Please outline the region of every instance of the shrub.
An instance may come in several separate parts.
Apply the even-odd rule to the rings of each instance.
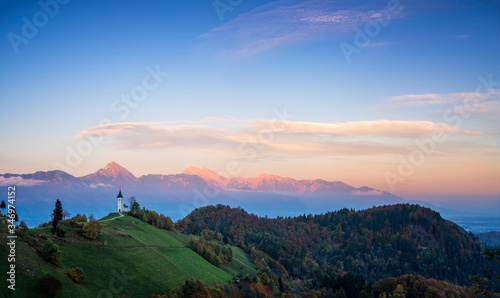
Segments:
[[[53,243],[51,239],[48,239],[44,244],[41,254],[47,260],[57,266],[60,263],[61,259],[61,252],[59,249],[58,245]]]
[[[71,279],[77,283],[81,283],[85,281],[86,279],[86,277],[82,268],[76,267],[78,268],[74,268],[69,271],[68,274]]]
[[[51,275],[45,275],[44,277],[39,280],[38,286],[40,290],[41,293],[48,297],[55,297],[58,291],[62,288],[62,284],[61,283],[58,279]]]
[[[69,222],[70,226],[82,228],[83,224],[78,224],[81,222],[87,222],[87,218],[85,214],[82,215],[78,214],[77,215],[70,219]]]
[[[88,238],[91,239],[96,239],[101,230],[101,226],[99,222],[95,220],[90,220],[89,222],[84,225],[82,229],[83,231],[83,235]]]

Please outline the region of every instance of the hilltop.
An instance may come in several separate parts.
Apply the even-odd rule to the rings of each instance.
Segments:
[[[64,238],[54,238],[51,234],[50,227],[29,230],[30,236],[18,241],[16,265],[19,269],[17,275],[17,289],[11,297],[38,297],[39,292],[37,288],[38,280],[46,274],[51,274],[62,282],[63,288],[58,297],[87,297],[100,295],[105,296],[109,292],[120,297],[126,294],[132,297],[149,297],[156,293],[167,293],[190,279],[200,280],[209,286],[217,283],[228,284],[235,275],[255,272],[255,266],[239,248],[231,246],[233,253],[233,261],[223,267],[216,267],[208,262],[195,252],[186,246],[190,240],[200,237],[183,235],[177,231],[169,231],[157,229],[135,218],[128,216],[120,217],[115,213],[100,220],[102,231],[95,241],[84,237],[73,227],[66,222],[60,223],[67,234]],[[52,239],[61,249],[61,263],[56,267],[41,257],[40,251],[46,239]],[[84,270],[87,280],[80,285],[71,281],[66,274],[69,270],[78,266]],[[7,260],[6,251],[2,248],[0,254],[2,264]],[[5,227],[2,221],[2,234],[5,234]],[[6,288],[2,286],[1,293],[5,292]]]

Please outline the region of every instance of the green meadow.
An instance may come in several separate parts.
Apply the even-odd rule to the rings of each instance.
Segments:
[[[50,227],[29,230],[30,240],[24,239],[27,243],[18,240],[16,266],[16,289],[9,297],[37,297],[37,283],[46,273],[54,276],[63,284],[63,289],[58,293],[58,297],[121,297],[125,295],[132,297],[149,297],[153,294],[163,294],[191,279],[201,280],[208,285],[219,283],[228,284],[234,276],[256,273],[255,266],[241,249],[231,246],[233,253],[233,261],[222,268],[215,267],[185,245],[195,236],[184,235],[178,231],[168,231],[155,228],[135,218],[128,216],[119,217],[115,212],[100,220],[103,229],[96,240],[85,239],[77,230],[63,222],[63,228],[67,233],[65,238],[57,239],[52,236]],[[37,250],[50,237],[59,247],[61,251],[61,263],[56,267],[42,258]],[[81,284],[74,283],[68,276],[67,271],[78,266],[84,270],[87,280]],[[2,267],[7,268],[7,249],[0,249]],[[6,223],[2,222],[1,232],[5,235]],[[0,293],[7,294],[6,286],[1,288]]]

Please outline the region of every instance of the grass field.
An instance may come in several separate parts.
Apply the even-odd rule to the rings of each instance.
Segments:
[[[11,297],[36,297],[38,280],[47,273],[55,276],[64,285],[57,297],[87,297],[100,295],[104,297],[121,297],[125,295],[132,297],[149,297],[153,294],[163,294],[191,279],[199,279],[209,286],[218,283],[229,283],[233,275],[255,273],[255,266],[246,254],[237,247],[231,246],[234,261],[222,268],[217,268],[190,249],[186,245],[193,236],[188,236],[176,231],[168,231],[157,229],[135,218],[128,216],[121,217],[116,212],[101,219],[102,231],[96,240],[89,240],[77,233],[77,229],[63,223],[63,229],[68,233],[64,239],[54,239],[62,252],[60,266],[56,267],[44,260],[34,248],[18,241],[16,266],[18,267],[16,290]],[[46,238],[53,238],[50,227],[30,230],[32,246],[39,248]],[[78,266],[84,270],[87,280],[81,285],[73,282],[67,277],[66,272]],[[6,249],[0,249],[1,264],[7,265]],[[5,286],[0,291],[0,295],[5,293]],[[6,224],[2,223],[3,230]]]

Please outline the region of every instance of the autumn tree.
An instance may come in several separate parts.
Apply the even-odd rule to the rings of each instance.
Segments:
[[[95,220],[88,220],[90,221],[85,224],[84,224],[82,229],[83,233],[84,236],[90,239],[96,239],[101,230],[101,226],[99,222]]]

